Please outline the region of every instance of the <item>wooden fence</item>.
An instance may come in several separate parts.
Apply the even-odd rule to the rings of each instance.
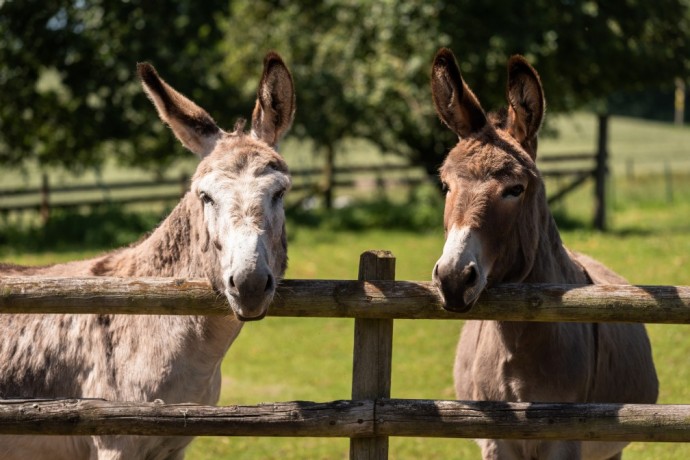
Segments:
[[[38,211],[44,223],[48,220],[52,209],[65,209],[96,206],[110,203],[123,204],[177,201],[189,189],[189,175],[183,172],[178,179],[170,178],[155,180],[144,180],[52,186],[48,175],[44,172],[41,176],[41,185],[37,187],[0,189],[0,213],[7,214],[13,212]],[[400,185],[407,186],[418,185],[426,180],[418,167],[404,164],[384,164],[382,165],[356,165],[337,168],[334,174],[334,181],[328,186],[339,189],[368,188],[375,189]],[[324,193],[325,186],[322,182],[323,170],[318,168],[291,169],[294,184],[291,190],[302,194],[302,199],[307,197]]]
[[[387,251],[369,251],[360,258],[359,280],[286,280],[281,284],[269,314],[274,316],[355,318],[352,400],[325,402],[279,402],[256,405],[218,407],[181,404],[119,402],[85,399],[0,401],[0,434],[51,434],[74,435],[118,434],[142,435],[283,436],[351,437],[350,452],[353,459],[383,459],[388,457],[388,436],[524,439],[569,439],[599,441],[637,441],[690,442],[690,405],[509,403],[505,402],[390,399],[390,386],[393,319],[398,318],[462,319],[477,318],[500,320],[690,323],[690,286],[644,286],[504,285],[489,289],[470,313],[456,314],[443,310],[439,297],[429,282],[394,281],[395,259]],[[0,277],[0,313],[200,314],[209,315],[228,314],[227,304],[215,295],[206,280],[163,279]]]
[[[63,209],[95,206],[110,203],[123,204],[176,201],[188,190],[189,177],[185,172],[177,179],[172,178],[150,181],[143,180],[58,186],[51,186],[49,176],[44,173],[41,177],[41,186],[19,189],[0,189],[0,213],[6,214],[11,212],[38,211],[45,223],[49,218],[52,209]],[[372,190],[384,190],[389,187],[400,186],[415,186],[431,180],[420,167],[406,164],[385,164],[381,165],[353,165],[334,168],[329,180],[324,181],[324,170],[320,168],[291,169],[294,184],[291,192],[298,192],[300,202],[310,197],[327,194],[332,201],[335,190],[349,189]],[[594,153],[554,155],[539,158],[543,177],[558,179],[555,191],[550,191],[549,204],[560,200],[589,180],[606,171],[606,156],[600,158]],[[596,209],[605,209],[605,194],[603,188],[597,188],[596,202],[601,204]]]

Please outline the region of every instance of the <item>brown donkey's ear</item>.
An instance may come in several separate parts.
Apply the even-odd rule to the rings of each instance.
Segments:
[[[186,97],[175,90],[162,79],[158,75],[153,66],[148,63],[137,63],[137,70],[144,89],[147,95],[155,105],[161,119],[170,126],[175,135],[185,147],[202,158],[211,152],[220,136],[221,131],[209,114]]]
[[[481,129],[487,122],[486,116],[476,97],[462,79],[461,74],[451,50],[442,47],[436,54],[432,68],[431,82],[432,96],[437,113],[443,122],[460,137],[464,137]]]
[[[516,55],[511,58],[508,63],[508,74],[507,97],[509,104],[508,117],[509,131],[514,138],[524,146],[532,157],[536,159],[536,137],[543,121],[545,109],[545,99],[540,79],[537,73],[522,56]]]
[[[278,142],[287,131],[293,122],[295,110],[295,94],[293,81],[290,72],[280,56],[274,52],[269,52],[264,59],[264,69],[257,93],[257,98],[252,118],[252,133],[255,137],[264,141],[268,144],[275,147]]]

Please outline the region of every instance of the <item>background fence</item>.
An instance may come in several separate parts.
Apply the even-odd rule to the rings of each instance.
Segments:
[[[122,204],[162,202],[175,202],[189,189],[189,175],[183,172],[178,179],[171,178],[148,181],[144,180],[111,182],[99,182],[88,184],[52,186],[48,174],[42,173],[40,187],[0,189],[0,213],[38,211],[44,223],[49,219],[52,210],[95,206],[114,203]],[[323,168],[292,169],[291,174],[293,180],[292,195],[297,195],[297,202],[302,203],[311,198],[328,194],[332,200],[336,190],[384,191],[394,187],[411,187],[435,180],[424,173],[421,167],[403,164],[366,165],[365,164],[334,168],[332,175],[326,177]],[[557,179],[557,185],[549,197],[549,203],[557,202],[589,180],[598,177],[598,171],[606,171],[606,158],[593,153],[553,155],[539,159],[543,177]],[[596,201],[605,207],[605,191],[598,188]]]
[[[390,372],[393,318],[465,319],[474,318],[502,320],[690,323],[690,286],[503,285],[488,290],[469,313],[456,314],[445,311],[430,282],[393,281],[395,260],[387,251],[369,251],[360,258],[359,281],[319,280],[289,280],[282,282],[270,311],[271,316],[326,317],[355,317],[352,400],[325,402],[280,402],[249,406],[214,407],[180,404],[120,402],[93,400],[0,400],[0,434],[97,434],[350,437],[351,458],[388,458],[388,436],[544,439],[575,439],[597,441],[647,441],[690,442],[690,405],[586,404],[553,404],[390,399]],[[0,277],[0,313],[20,313],[203,314],[227,314],[227,307],[204,280],[151,279]]]

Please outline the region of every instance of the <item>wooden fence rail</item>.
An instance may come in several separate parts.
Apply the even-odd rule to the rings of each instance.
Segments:
[[[222,407],[181,404],[112,402],[89,399],[0,401],[0,434],[61,435],[107,435],[116,434],[156,436],[272,436],[347,437],[364,440],[388,436],[470,438],[533,439],[558,439],[604,441],[690,442],[690,405],[596,404],[510,403],[506,402],[391,399],[382,398],[375,400],[344,400],[321,403],[302,401],[268,403],[254,406],[228,406]]]
[[[274,301],[269,310],[270,316],[399,319],[480,319],[526,321],[579,321],[690,324],[690,286],[571,285],[557,284],[504,284],[489,289],[469,312],[460,314],[444,311],[439,295],[430,282],[415,281],[299,280],[283,280],[279,286]],[[198,279],[88,277],[84,278],[34,277],[0,277],[0,313],[60,313],[221,315],[230,313],[225,299],[214,292],[206,280]]]

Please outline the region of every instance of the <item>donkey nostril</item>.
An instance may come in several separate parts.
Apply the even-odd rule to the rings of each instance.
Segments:
[[[439,267],[438,269],[438,264],[439,263],[435,264],[432,275],[433,280],[434,279],[438,279],[439,277],[439,272],[438,274]]]
[[[274,285],[274,281],[272,275],[269,274],[267,280],[265,288],[265,292],[271,291],[273,289]]]
[[[465,280],[466,285],[471,286],[475,284],[478,276],[477,271],[474,265],[470,264],[470,265],[466,266],[462,273],[462,276]]]
[[[235,288],[234,276],[230,276],[228,282],[228,283],[231,288]]]

